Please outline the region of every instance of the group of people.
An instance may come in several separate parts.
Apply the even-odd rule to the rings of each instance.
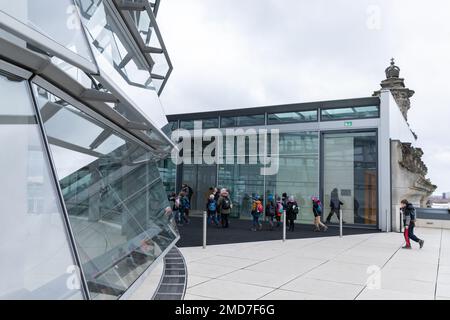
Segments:
[[[209,196],[207,200],[206,205],[207,219],[209,225],[214,223],[217,227],[228,228],[229,226],[229,217],[231,210],[233,206],[228,189],[224,188],[220,189],[211,187],[209,190]]]
[[[273,230],[281,225],[281,218],[284,212],[286,212],[286,224],[289,231],[294,231],[295,225],[300,209],[298,204],[293,195],[289,196],[284,192],[281,197],[278,196],[268,195],[265,208],[263,208],[263,200],[259,195],[254,195],[252,199],[251,214],[253,218],[251,230],[253,231],[262,230],[262,223],[261,219],[264,213],[265,219],[269,225],[269,230]],[[312,203],[312,209],[314,217],[314,224],[315,228],[314,231],[327,231],[328,227],[321,222],[321,216],[323,211],[321,201],[315,196],[311,197]]]
[[[262,217],[265,216],[265,220],[268,224],[270,230],[280,226],[283,213],[286,212],[286,222],[288,231],[294,231],[295,225],[300,208],[293,195],[289,196],[284,192],[281,197],[270,194],[268,195],[265,207],[264,207],[262,198],[255,193],[252,198],[250,213],[252,217],[252,223],[251,230],[254,231],[262,230]],[[230,195],[229,190],[225,188],[215,188],[211,187],[208,191],[206,206],[207,218],[208,224],[213,224],[218,227],[229,228],[229,216],[233,207]],[[183,184],[179,193],[173,193],[168,197],[172,204],[172,210],[175,220],[179,226],[189,223],[189,213],[191,206],[191,202],[194,191],[188,184]],[[318,197],[311,197],[312,205],[312,212],[314,216],[314,231],[327,231],[328,228],[326,224],[330,223],[332,217],[335,213],[338,219],[341,219],[340,213],[341,207],[344,203],[339,199],[337,189],[334,189],[331,194],[330,205],[330,212],[327,217],[325,225],[322,221],[323,207],[321,202]],[[424,240],[418,238],[414,233],[416,215],[414,206],[405,199],[401,201],[401,208],[405,228],[404,232],[405,244],[404,249],[411,249],[411,240],[417,242],[421,249],[424,244]]]

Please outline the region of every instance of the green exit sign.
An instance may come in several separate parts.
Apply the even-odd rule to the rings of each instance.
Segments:
[[[352,121],[346,121],[348,122],[344,122],[344,126],[347,127],[352,127],[353,124]]]

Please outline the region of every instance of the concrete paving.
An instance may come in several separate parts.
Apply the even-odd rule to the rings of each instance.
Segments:
[[[287,299],[292,300],[387,300],[438,300],[442,299],[450,300],[450,230],[441,229],[417,228],[416,234],[426,242],[422,250],[414,241],[412,250],[401,249],[404,243],[402,233],[384,233],[349,235],[341,238],[334,236],[319,238],[287,240],[284,244],[281,240],[275,241],[251,242],[209,246],[205,250],[201,247],[186,247],[180,249],[186,260],[188,271],[188,284],[185,299],[190,300],[210,299],[263,300]]]

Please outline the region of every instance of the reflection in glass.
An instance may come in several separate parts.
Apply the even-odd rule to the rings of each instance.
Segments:
[[[122,295],[128,288],[157,257],[175,240],[177,232],[166,209],[169,205],[161,178],[153,154],[139,144],[123,136],[55,96],[39,87],[34,86],[41,113],[50,115],[44,118],[44,124],[51,149],[65,202],[91,296],[96,299],[114,299]],[[56,112],[49,114],[46,110],[50,104]]]
[[[344,204],[341,208],[343,211],[344,222],[352,224],[376,225],[377,219],[377,137],[375,132],[365,132],[361,133],[356,133],[324,134],[324,141],[324,220],[330,211],[330,203],[332,191],[336,188],[334,198],[338,197]],[[336,214],[331,219],[332,222],[338,222]]]
[[[67,234],[62,211],[59,205],[56,189],[50,171],[48,160],[46,156],[28,89],[27,82],[11,77],[0,76],[0,142],[2,149],[0,160],[0,174],[2,181],[0,188],[0,232],[2,240],[0,244],[0,299],[84,299],[80,287],[80,277],[72,272],[76,269]],[[68,287],[68,283],[74,284]]]
[[[379,117],[379,106],[365,106],[361,107],[338,108],[324,109],[321,110],[321,121],[327,121],[345,119],[350,119],[371,118],[375,118]]]

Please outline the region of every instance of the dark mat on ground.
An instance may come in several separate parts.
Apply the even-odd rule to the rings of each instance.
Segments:
[[[219,228],[213,225],[208,225],[207,234],[207,245],[211,245],[260,241],[278,240],[282,240],[282,226],[270,231],[267,223],[263,223],[263,230],[254,232],[250,230],[252,222],[249,220],[229,219],[229,228]],[[203,220],[201,217],[190,217],[190,223],[179,227],[180,235],[180,240],[175,244],[179,247],[185,247],[202,246]],[[294,232],[286,231],[287,239],[296,239],[320,237],[333,236],[339,235],[339,227],[335,225],[330,225],[327,232],[313,232],[313,225],[296,224]],[[344,226],[343,231],[343,235],[367,234],[380,232],[379,230],[358,228],[348,226]]]

